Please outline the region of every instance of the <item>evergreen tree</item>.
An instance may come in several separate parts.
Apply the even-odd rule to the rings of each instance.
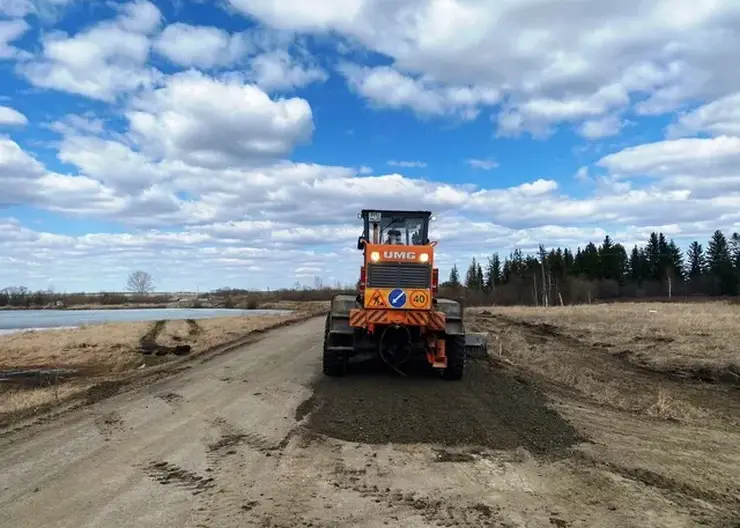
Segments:
[[[666,277],[667,273],[671,272],[671,264],[669,246],[663,233],[659,233],[658,238],[658,274],[656,279],[660,280]]]
[[[684,273],[684,262],[682,253],[680,249],[672,239],[668,244],[667,249],[668,268],[674,280],[683,280],[685,276]]]
[[[645,280],[644,272],[645,267],[644,264],[643,255],[637,245],[635,245],[631,252],[628,265],[629,271],[629,276],[631,280],[639,285]]]
[[[735,281],[735,288],[737,289],[740,285],[740,233],[734,232],[731,237],[729,242],[730,250],[730,255],[734,271]]]
[[[491,257],[489,257],[485,278],[485,287],[486,291],[493,291],[497,285],[501,283],[502,274],[500,257],[497,252]]]
[[[735,267],[736,272],[740,272],[740,233],[734,232],[730,240],[730,253],[734,269]]]
[[[688,277],[693,280],[702,276],[706,271],[706,259],[702,245],[696,241],[692,241],[687,252],[688,264]]]
[[[539,272],[540,267],[539,266],[539,260],[532,255],[527,255],[525,258],[522,270],[522,276],[530,275],[535,272]]]
[[[483,270],[480,263],[478,261],[476,268],[476,289],[479,290],[483,290],[485,285],[484,276]]]
[[[623,245],[617,242],[614,247],[613,253],[614,257],[614,265],[615,279],[622,285],[627,277],[629,262],[629,257]]]
[[[561,279],[566,275],[566,264],[563,251],[560,247],[555,250],[551,250],[547,257],[547,266],[554,278]]]
[[[622,284],[626,272],[628,260],[626,252],[624,248],[621,244],[614,244],[610,237],[607,235],[598,250],[601,267],[600,274],[604,279],[615,280]]]
[[[584,274],[583,261],[583,253],[579,245],[573,258],[573,266],[572,264],[573,275],[579,276]]]
[[[520,277],[524,277],[526,271],[525,260],[523,253],[521,249],[517,248],[513,252],[511,256],[511,274]]]
[[[467,270],[465,284],[466,288],[473,290],[479,290],[478,275],[478,265],[475,258],[473,258],[471,263]]]
[[[512,275],[512,263],[510,259],[506,258],[503,265],[502,270],[501,276],[503,284],[507,284],[511,281]]]
[[[645,247],[646,267],[647,274],[645,278],[652,280],[660,280],[661,276],[661,267],[660,242],[657,233],[652,232]]]
[[[449,280],[449,285],[453,287],[458,287],[462,284],[460,284],[459,273],[456,264],[453,264],[453,266],[450,273]]]
[[[727,295],[735,295],[737,284],[732,263],[729,245],[726,237],[720,229],[714,232],[708,246],[707,263],[709,273],[714,277],[717,282],[719,291],[716,293]]]
[[[573,274],[575,257],[570,249],[566,248],[563,252],[564,273],[568,275]]]
[[[606,235],[601,245],[598,249],[599,258],[601,265],[601,271],[600,273],[602,277],[608,279],[613,278],[613,270],[611,269],[613,266],[612,257],[613,247],[613,243],[610,236]]]
[[[589,242],[581,253],[581,262],[580,266],[583,275],[585,275],[588,279],[595,280],[602,278],[601,269],[601,260],[598,249],[593,242]],[[578,255],[575,259],[578,260]]]

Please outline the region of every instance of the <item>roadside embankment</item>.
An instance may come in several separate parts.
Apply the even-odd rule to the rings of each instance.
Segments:
[[[11,422],[82,400],[94,401],[116,392],[123,385],[153,374],[164,375],[194,357],[200,357],[237,344],[262,331],[303,320],[323,312],[328,308],[328,303],[305,303],[289,307],[280,304],[279,309],[292,309],[292,313],[276,315],[248,315],[194,320],[163,320],[151,322],[113,323],[84,326],[80,328],[24,332],[0,336],[0,427]]]

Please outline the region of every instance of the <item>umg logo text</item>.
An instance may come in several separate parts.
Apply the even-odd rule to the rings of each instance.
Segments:
[[[416,259],[416,253],[412,251],[394,251],[388,250],[383,252],[383,257],[387,259],[404,259],[411,260]]]

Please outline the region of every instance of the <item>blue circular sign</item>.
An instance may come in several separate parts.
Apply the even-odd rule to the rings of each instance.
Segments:
[[[405,291],[401,289],[394,289],[388,296],[391,306],[395,308],[400,308],[405,305],[407,300],[407,296]]]

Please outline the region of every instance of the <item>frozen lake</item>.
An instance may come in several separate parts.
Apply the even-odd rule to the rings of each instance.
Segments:
[[[0,334],[10,333],[25,330],[57,329],[78,327],[82,325],[97,324],[112,322],[129,322],[152,321],[167,319],[171,320],[190,319],[204,319],[228,316],[253,316],[290,313],[289,311],[273,310],[206,309],[165,308],[163,309],[132,309],[98,310],[34,310],[0,311]]]

